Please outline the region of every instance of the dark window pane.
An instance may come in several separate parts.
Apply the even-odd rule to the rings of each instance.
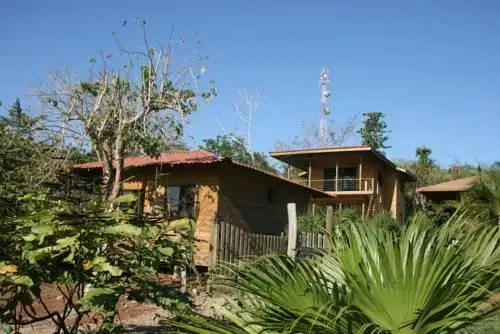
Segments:
[[[196,186],[192,185],[182,185],[178,186],[167,186],[166,202],[167,202],[170,215],[173,218],[178,218],[182,217],[195,218],[196,191]]]

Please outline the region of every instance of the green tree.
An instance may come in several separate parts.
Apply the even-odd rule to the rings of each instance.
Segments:
[[[424,146],[416,148],[416,152],[417,162],[420,166],[425,167],[431,167],[435,166],[435,160],[431,159],[430,156],[432,154],[432,150],[431,149]]]
[[[389,138],[387,134],[391,132],[387,129],[387,125],[384,119],[385,118],[385,114],[381,112],[370,112],[368,113],[363,113],[364,120],[362,121],[363,125],[357,132],[360,134],[362,143],[364,145],[369,145],[374,149],[378,150],[384,154],[383,150],[392,147],[385,144]]]
[[[464,232],[460,227],[462,222],[458,217],[441,228],[429,228],[429,221],[420,215],[415,221],[396,233],[384,227],[367,224],[352,224],[333,236],[331,249],[324,254],[306,261],[294,261],[287,257],[269,257],[233,267],[230,277],[220,282],[237,296],[237,301],[222,310],[221,314],[226,321],[190,314],[170,323],[185,333],[345,333],[449,333],[468,328],[499,312],[494,302],[485,302],[500,291],[499,278],[500,250],[497,246],[500,239],[500,228],[477,227],[474,231]]]
[[[276,169],[271,166],[265,154],[257,152],[253,152],[253,159],[252,157],[252,153],[248,152],[244,144],[243,138],[236,136],[232,133],[227,135],[218,135],[214,138],[204,139],[202,144],[199,148],[219,155],[223,157],[229,157],[235,161],[250,165],[273,173],[277,173]]]
[[[206,57],[198,57],[174,61],[172,45],[160,43],[153,44],[148,38],[145,20],[139,20],[141,32],[144,37],[142,49],[129,50],[122,41],[116,43],[118,56],[115,61],[111,52],[102,57],[90,59],[91,67],[90,76],[84,80],[72,78],[70,74],[52,73],[48,83],[38,94],[48,110],[52,128],[60,133],[61,140],[80,140],[89,143],[103,164],[102,173],[102,192],[104,197],[112,199],[119,196],[121,188],[124,157],[131,142],[141,146],[141,150],[149,154],[159,153],[158,136],[162,129],[168,129],[177,136],[182,135],[184,122],[190,114],[196,111],[203,100],[208,101],[216,95],[215,87],[203,92],[196,89],[206,69],[203,63]]]
[[[92,180],[73,175],[60,174],[57,182],[43,192],[30,194],[17,198],[17,203],[22,209],[6,216],[0,216],[0,227],[15,223],[16,228],[9,241],[14,246],[8,258],[0,259],[0,294],[2,298],[0,305],[0,322],[14,327],[17,332],[23,326],[47,320],[52,322],[56,333],[77,333],[85,316],[99,326],[98,333],[115,333],[118,328],[114,321],[119,300],[127,295],[129,299],[141,302],[147,301],[165,307],[182,306],[186,298],[173,287],[159,285],[156,275],[160,263],[185,265],[184,249],[191,244],[193,240],[174,241],[169,235],[183,231],[188,227],[168,221],[159,216],[138,215],[131,204],[137,202],[137,198],[131,194],[116,198],[113,202],[115,210],[100,202],[102,198],[92,185]],[[47,305],[47,295],[41,292],[49,286],[58,291],[62,308],[54,309]],[[44,310],[35,312],[35,303]]]

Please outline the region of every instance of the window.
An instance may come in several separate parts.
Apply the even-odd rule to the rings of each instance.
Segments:
[[[267,202],[271,204],[275,204],[276,202],[277,189],[272,188],[268,188],[267,197]]]
[[[323,174],[323,191],[354,191],[358,189],[357,185],[358,183],[356,178],[357,176],[357,167],[342,167],[338,169],[338,176],[336,168],[330,168],[324,169]],[[338,190],[336,188],[338,183]]]
[[[181,218],[179,217],[193,218],[195,217],[196,197],[196,185],[177,185],[175,186],[168,186],[165,199],[166,201],[168,211],[171,218]]]
[[[323,191],[335,191],[336,189],[336,180],[335,182],[336,176],[336,169],[334,168],[325,168],[323,172]]]
[[[338,174],[339,182],[339,191],[353,191],[358,190],[357,187],[357,168],[355,167],[348,167],[346,168],[339,168],[339,176]]]

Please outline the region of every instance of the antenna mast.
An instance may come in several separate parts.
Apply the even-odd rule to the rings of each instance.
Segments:
[[[327,139],[328,133],[326,116],[330,114],[331,112],[327,105],[327,100],[331,93],[328,88],[329,80],[329,72],[327,68],[322,68],[320,74],[321,99],[321,107],[320,120],[319,133],[318,133],[320,145],[324,148],[327,144]]]

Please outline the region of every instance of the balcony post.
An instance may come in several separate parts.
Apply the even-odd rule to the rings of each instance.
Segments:
[[[311,163],[309,160],[308,173],[308,186],[311,187],[311,178],[312,170]]]
[[[339,169],[338,160],[336,161],[336,165],[335,182],[335,191],[338,191],[339,187],[338,189],[338,181]]]
[[[360,191],[364,190],[362,188],[362,158],[360,158],[359,169],[359,191]]]

